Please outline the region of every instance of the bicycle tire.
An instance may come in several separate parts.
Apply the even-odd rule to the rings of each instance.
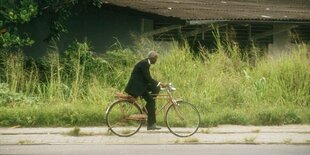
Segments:
[[[106,112],[106,122],[108,127],[111,132],[118,136],[123,137],[128,137],[133,135],[138,132],[142,125],[143,120],[131,119],[130,118],[131,116],[136,115],[142,114],[142,112],[141,108],[137,105],[129,101],[125,100],[120,100],[116,101],[110,105]]]
[[[187,137],[191,136],[196,133],[199,128],[200,124],[200,117],[199,113],[197,109],[193,104],[183,101],[176,101],[176,103],[170,105],[167,110],[165,114],[165,122],[167,127],[171,133],[179,137]]]

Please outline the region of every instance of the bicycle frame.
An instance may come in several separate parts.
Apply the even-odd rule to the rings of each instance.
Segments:
[[[156,111],[156,115],[162,111],[163,109],[168,108],[171,104],[175,104],[179,101],[183,101],[181,99],[177,100],[174,99],[172,93],[175,89],[170,83],[166,88],[162,88],[162,92],[164,89],[165,93],[153,94],[150,95],[154,97],[154,98],[162,100],[167,100],[167,102]],[[121,101],[128,101],[133,104],[137,105],[142,111],[144,114],[148,114],[147,113],[145,106],[145,103],[141,97],[140,98],[139,100],[129,95],[121,93],[117,93],[116,96],[118,99],[115,101],[111,103],[113,104],[114,102]],[[109,110],[108,108],[107,111]]]
[[[163,92],[164,90],[165,92],[166,93],[152,94],[150,95],[152,96],[156,99],[162,100],[166,100],[167,102],[157,110],[156,111],[156,115],[163,111],[166,111],[168,107],[172,104],[176,104],[178,101],[182,101],[181,99],[175,100],[173,97],[172,92],[176,89],[170,84],[165,88],[161,88]],[[145,106],[145,102],[140,96],[140,102],[136,100],[133,102],[132,103],[137,105],[139,106],[143,113],[147,114],[147,111],[144,111],[144,109],[146,110]]]
[[[165,103],[161,103],[160,106],[157,106],[156,115],[162,111],[164,115],[164,121],[166,125],[170,132],[177,136],[181,137],[185,137],[193,135],[197,131],[199,127],[200,118],[199,113],[195,107],[191,103],[185,102],[181,99],[174,99],[172,92],[176,89],[170,84],[164,88],[164,92],[152,96],[159,100],[166,100]],[[129,95],[122,93],[117,93],[116,95],[117,99],[109,105],[106,111],[106,118],[113,116],[113,107],[117,108],[114,114],[116,114],[115,116],[120,116],[114,122],[113,118],[111,122],[107,119],[107,123],[111,131],[115,134],[122,137],[127,137],[132,135],[139,131],[143,122],[143,121],[147,120],[147,110],[145,106],[146,104],[144,100],[140,96],[140,100]],[[184,113],[184,105],[189,108],[194,117],[193,124],[187,121],[188,116],[193,116],[188,113]],[[178,128],[182,127],[184,122],[184,126],[192,127],[193,130],[187,133],[183,134],[182,130],[179,134]],[[128,123],[128,126],[134,125],[136,127],[126,129],[126,124],[124,127],[122,124],[118,125],[117,122]],[[117,110],[123,115],[117,114]],[[128,106],[118,106],[119,105],[130,105]],[[125,130],[125,134],[121,133]],[[178,122],[174,122],[176,117],[176,121]],[[112,109],[112,114],[110,113]],[[134,105],[134,107],[131,106]]]

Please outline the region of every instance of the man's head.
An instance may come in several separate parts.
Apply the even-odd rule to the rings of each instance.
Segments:
[[[158,53],[154,51],[150,51],[148,55],[148,59],[149,59],[151,64],[155,64],[157,60],[158,56]]]

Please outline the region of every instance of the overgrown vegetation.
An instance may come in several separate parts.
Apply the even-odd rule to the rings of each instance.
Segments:
[[[299,45],[289,53],[273,59],[255,54],[256,49],[251,51],[253,56],[244,55],[237,45],[224,44],[219,42],[218,49],[212,53],[205,51],[200,51],[201,55],[193,55],[187,45],[180,47],[175,42],[171,49],[166,51],[160,51],[160,58],[157,64],[151,68],[154,77],[164,82],[171,82],[178,88],[174,95],[181,97],[197,106],[201,114],[202,126],[215,126],[221,124],[262,125],[272,125],[310,123],[310,63],[306,45]],[[49,54],[44,58],[37,60],[26,58],[22,53],[6,53],[1,50],[0,63],[0,126],[11,126],[15,125],[28,126],[71,126],[104,125],[104,112],[109,103],[114,100],[115,92],[123,90],[131,72],[133,65],[148,53],[139,53],[120,47],[99,56],[93,56],[88,43],[74,42],[68,48],[64,54],[60,54],[56,47],[51,48]],[[163,123],[159,115],[158,119],[159,123]]]

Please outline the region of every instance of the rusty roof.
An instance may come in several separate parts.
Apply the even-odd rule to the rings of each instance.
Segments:
[[[235,20],[241,20],[272,21],[303,21],[310,22],[310,0],[103,0],[104,4],[111,4],[116,6],[125,7],[139,11],[144,12],[150,13],[167,17],[172,17],[188,21],[197,21],[202,20],[217,21],[226,20],[230,21]]]

